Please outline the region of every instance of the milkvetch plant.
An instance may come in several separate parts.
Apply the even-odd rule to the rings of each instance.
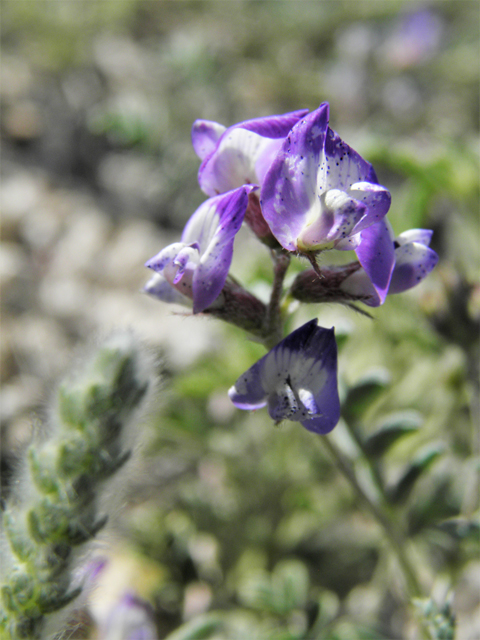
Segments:
[[[392,201],[388,189],[379,183],[374,168],[329,127],[329,105],[325,102],[312,112],[304,110],[246,121],[228,127],[212,121],[197,120],[192,127],[192,145],[201,162],[197,181],[208,198],[195,212],[185,226],[180,242],[165,248],[145,264],[156,273],[145,285],[145,292],[162,301],[191,307],[194,314],[216,317],[244,329],[267,348],[267,354],[238,376],[228,394],[236,408],[253,411],[266,407],[274,424],[288,419],[321,436],[324,444],[367,508],[382,527],[404,575],[405,587],[411,597],[423,598],[423,587],[404,546],[401,530],[389,518],[389,496],[369,446],[349,418],[345,424],[366,458],[377,498],[359,481],[352,461],[328,434],[339,423],[341,413],[337,377],[337,350],[333,328],[320,327],[317,317],[285,336],[284,332],[290,300],[306,303],[337,302],[362,312],[362,306],[375,307],[385,304],[388,295],[404,292],[420,283],[436,265],[439,256],[429,247],[432,231],[424,229],[404,230],[396,237],[387,216]],[[270,248],[273,266],[272,285],[267,304],[243,287],[230,271],[235,237],[242,223],[248,226],[258,239]],[[296,275],[287,289],[284,282],[293,256],[307,262],[306,268]],[[328,264],[330,252],[355,251],[356,261]],[[386,447],[410,431],[401,427],[385,434]]]

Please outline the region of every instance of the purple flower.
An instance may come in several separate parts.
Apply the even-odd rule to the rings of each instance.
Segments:
[[[282,145],[283,140],[293,126],[309,110],[301,110],[285,114],[266,117],[241,122],[226,129],[222,124],[204,120],[195,121],[192,128],[192,143],[195,151],[202,161],[198,174],[198,180],[201,188],[207,195],[211,196],[231,190],[246,184],[260,185],[271,163]]]
[[[400,16],[397,20],[393,30],[384,45],[380,49],[381,55],[396,68],[405,69],[422,63],[429,60],[439,51],[444,33],[444,24],[442,18],[437,14],[427,9],[423,9],[418,11],[410,12]]]
[[[412,229],[399,235],[395,240],[391,240],[394,250],[395,264],[388,289],[388,294],[400,293],[417,285],[431,272],[437,263],[438,256],[429,246],[433,231],[423,229]],[[379,306],[382,302],[366,271],[362,268],[346,278],[340,287],[344,292],[356,296],[366,296],[364,303],[372,307]]]
[[[329,330],[317,326],[317,320],[314,319],[293,332],[279,343],[266,355],[241,376],[229,391],[229,397],[239,409],[254,410],[267,405],[270,416],[276,421],[286,419],[302,423],[305,428],[316,433],[325,434],[333,429],[340,417],[340,407],[337,386],[337,351],[333,328]]]
[[[393,267],[393,251],[383,219],[389,209],[391,198],[387,189],[379,184],[373,167],[351,148],[328,126],[329,108],[327,103],[323,103],[317,110],[305,116],[291,129],[268,171],[262,184],[261,200],[263,215],[273,234],[284,248],[289,251],[310,254],[327,249],[356,249],[359,260],[369,275],[380,297],[385,297]]]
[[[112,609],[104,622],[100,625],[99,636],[101,640],[154,640],[158,637],[154,621],[153,610],[149,604],[132,593],[127,592]]]
[[[186,302],[193,299],[193,312],[198,313],[210,306],[219,295],[225,283],[232,259],[234,238],[243,221],[248,202],[248,194],[256,187],[244,186],[227,193],[208,199],[195,212],[185,226],[180,242],[168,246],[147,262],[146,266],[157,272],[154,278],[150,279],[145,288],[146,292],[166,302]]]

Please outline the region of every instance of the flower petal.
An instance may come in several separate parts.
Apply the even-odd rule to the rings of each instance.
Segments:
[[[262,196],[261,201],[263,213],[274,235],[283,247],[290,251],[296,251],[296,241],[310,214],[313,220],[319,211],[317,187],[317,171],[322,156],[328,124],[329,108],[325,102],[315,111],[306,116],[295,125],[285,139],[262,184]]]
[[[364,204],[350,197],[346,192],[335,189],[330,189],[320,195],[321,213],[312,223],[305,226],[297,238],[297,246],[299,250],[310,251],[325,248],[331,248],[336,241],[341,241],[347,238],[358,221],[363,218],[366,208]]]
[[[182,242],[178,242],[167,246],[163,249],[155,256],[148,260],[145,264],[145,266],[159,273],[161,273],[167,264],[173,260],[186,245]]]
[[[319,186],[322,190],[334,188],[346,191],[353,187],[357,183],[367,182],[377,184],[378,180],[371,164],[364,160],[359,154],[343,141],[336,132],[328,128],[326,135],[322,163],[319,168]]]
[[[228,392],[230,399],[237,408],[247,410],[254,410],[266,406],[267,402],[267,393],[262,385],[261,374],[264,358],[262,358],[239,377],[234,386],[232,386]]]
[[[258,134],[264,137],[275,139],[285,137],[296,123],[308,113],[308,108],[284,114],[257,118],[234,125],[234,127],[240,127]]]
[[[146,283],[143,288],[144,292],[164,302],[180,304],[191,308],[192,302],[190,299],[183,295],[175,288],[159,273],[155,273]]]
[[[393,294],[400,293],[413,287],[421,282],[433,269],[438,261],[438,255],[431,249],[423,244],[412,242],[401,246],[395,250],[396,265],[392,277],[389,290],[389,294]]]
[[[389,191],[384,187],[375,183],[361,182],[356,182],[348,190],[349,195],[365,205],[366,209],[366,214],[357,224],[352,233],[355,234],[383,219],[390,207],[391,201],[391,196]]]
[[[282,145],[282,139],[286,136],[294,124],[305,114],[307,110],[302,110],[281,115],[265,117],[239,123],[227,129],[220,137],[209,153],[204,157],[198,173],[198,180],[201,188],[207,195],[211,196],[231,190],[245,184],[260,184],[271,162]]]
[[[162,274],[172,287],[176,287],[180,292],[193,298],[194,314],[203,311],[218,297],[225,283],[232,258],[234,238],[243,221],[248,203],[248,195],[257,187],[246,185],[237,189],[205,201],[194,213],[188,222],[182,235],[182,242],[171,244],[146,263],[146,266]],[[166,295],[162,288],[162,295]]]
[[[210,153],[213,151],[218,140],[226,130],[226,127],[213,121],[203,120],[198,119],[193,123],[191,135],[192,143],[196,155],[202,160]]]
[[[360,263],[370,279],[380,299],[380,305],[384,302],[387,294],[395,262],[395,252],[388,226],[384,219],[361,232],[361,241],[355,250]]]
[[[212,199],[214,202],[210,205],[215,208],[216,215],[212,217],[210,210],[206,211],[206,219],[205,228],[201,227],[201,255],[200,262],[193,275],[193,287],[194,313],[200,312],[209,306],[219,295],[225,283],[232,259],[234,238],[240,228],[244,218],[248,202],[248,194],[255,188],[251,185],[245,186]],[[212,219],[218,220],[212,236],[213,225]]]
[[[400,234],[396,239],[396,244],[401,246],[406,244],[415,242],[421,244],[425,246],[429,246],[433,234],[433,230],[421,229],[410,229]]]

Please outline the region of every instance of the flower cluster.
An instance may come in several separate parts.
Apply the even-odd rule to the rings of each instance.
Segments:
[[[265,406],[275,421],[286,419],[300,422],[309,430],[327,434],[338,422],[340,410],[338,401],[336,347],[333,329],[322,329],[314,319],[282,340],[280,304],[283,281],[291,254],[306,258],[313,267],[298,275],[288,294],[303,302],[363,303],[371,307],[384,304],[387,295],[402,292],[418,284],[434,267],[439,257],[429,246],[432,231],[415,228],[395,236],[386,217],[391,201],[389,190],[379,184],[373,167],[339,137],[329,126],[329,105],[324,103],[311,113],[305,110],[245,121],[227,128],[215,122],[197,119],[192,128],[192,146],[201,161],[198,176],[199,186],[209,198],[196,210],[186,225],[180,242],[169,245],[145,264],[156,273],[145,285],[145,291],[161,300],[193,306],[193,313],[208,313],[243,327],[260,338],[272,350],[240,377],[229,393],[234,404],[241,409],[254,409]],[[229,275],[235,236],[244,222],[262,242],[271,248],[275,266],[275,276],[270,303],[266,306],[245,290]],[[345,265],[319,269],[316,255],[327,250],[355,251],[357,261]]]

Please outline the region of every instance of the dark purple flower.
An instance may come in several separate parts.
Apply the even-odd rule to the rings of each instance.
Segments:
[[[419,284],[433,269],[438,261],[438,256],[429,246],[433,231],[424,229],[412,229],[401,234],[393,241],[393,234],[390,230],[391,237],[390,241],[394,247],[395,264],[387,292],[389,295],[403,292]],[[361,268],[345,279],[340,288],[347,293],[356,296],[366,296],[364,303],[372,307],[379,306],[383,302],[365,269]]]
[[[323,435],[334,428],[340,418],[340,407],[337,386],[337,351],[333,328],[329,330],[317,326],[317,320],[314,319],[291,333],[240,377],[229,391],[229,397],[239,409],[253,410],[266,406],[273,420],[278,421],[285,419],[301,423],[306,429]]]
[[[234,238],[241,226],[248,203],[248,194],[256,187],[250,186],[243,186],[230,192],[208,199],[195,212],[185,226],[180,242],[168,246],[145,264],[158,273],[147,284],[144,291],[166,302],[183,302],[193,299],[193,312],[199,313],[211,305],[221,292],[227,277],[232,258]]]
[[[218,123],[204,120],[195,121],[192,128],[192,143],[195,151],[202,161],[198,174],[198,180],[201,188],[208,196],[214,196],[247,184],[260,185],[271,163],[282,145],[283,140],[293,126],[309,110],[300,110],[295,112],[250,120],[238,123],[227,129]]]

